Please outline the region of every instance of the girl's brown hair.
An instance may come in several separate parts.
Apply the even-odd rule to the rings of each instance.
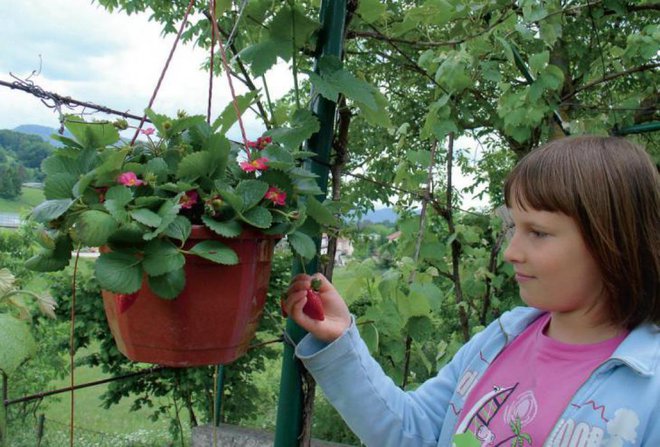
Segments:
[[[505,202],[508,207],[515,203],[524,208],[563,213],[576,221],[588,248],[598,264],[604,281],[608,310],[612,322],[630,329],[645,321],[660,324],[659,280],[660,276],[660,180],[657,169],[644,149],[623,138],[592,136],[579,136],[555,140],[527,154],[514,168],[505,182]]]

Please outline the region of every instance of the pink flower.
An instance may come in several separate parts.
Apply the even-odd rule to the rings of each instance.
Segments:
[[[155,130],[154,128],[148,128],[146,129],[141,129],[141,133],[145,135],[149,136],[153,134],[154,134]]]
[[[264,171],[269,167],[265,164],[268,162],[268,158],[262,157],[251,161],[241,162],[240,165],[241,169],[245,172]]]
[[[276,205],[283,206],[285,205],[286,193],[278,188],[271,185],[267,191],[264,197],[269,200],[270,200]]]
[[[269,136],[265,137],[260,137],[255,141],[248,141],[247,145],[250,149],[251,148],[259,150],[263,150],[267,145],[272,143],[272,138]]]
[[[189,191],[188,191],[180,198],[179,203],[183,209],[189,209],[198,202],[199,195],[198,195],[197,191],[193,190]]]
[[[138,179],[135,173],[130,171],[128,171],[118,175],[117,182],[123,185],[128,186],[138,186],[144,184],[144,181]]]

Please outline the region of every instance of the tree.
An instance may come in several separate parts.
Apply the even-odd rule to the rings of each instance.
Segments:
[[[53,151],[54,146],[46,142],[39,136],[21,133],[8,130],[0,130],[0,146],[14,155],[18,162],[27,168],[39,169],[42,161]]]
[[[566,133],[609,133],[643,122],[657,121],[659,47],[657,4],[650,1],[602,0],[593,1],[529,0],[508,3],[502,0],[348,1],[344,60],[322,59],[312,74],[319,2],[304,0],[277,2],[255,0],[241,10],[242,2],[218,2],[217,17],[224,40],[238,22],[237,31],[229,47],[232,73],[256,95],[253,107],[268,128],[274,123],[310,129],[313,124],[296,120],[296,113],[311,91],[338,103],[334,155],[332,199],[339,202],[337,209],[373,208],[373,202],[396,203],[402,221],[395,268],[384,273],[370,303],[360,303],[364,335],[390,375],[404,388],[434,374],[468,337],[518,301],[510,271],[501,261],[504,232],[499,218],[488,211],[461,210],[461,200],[452,176],[456,168],[474,176],[473,188],[484,187],[494,209],[502,204],[501,180],[520,157],[543,142]],[[152,0],[97,0],[104,7],[129,13],[149,9],[167,34],[175,31],[189,2],[182,0],[165,3]],[[295,74],[308,71],[308,78],[278,104],[271,104],[266,90],[258,91],[255,82],[279,60],[290,62]],[[196,13],[183,38],[208,49],[212,38],[204,4],[197,4]],[[631,136],[645,144],[653,156],[659,158],[660,138],[657,133]],[[460,137],[470,137],[472,151],[460,151],[455,144]],[[421,207],[423,212],[417,216],[410,211]],[[378,273],[366,272],[364,280]]]
[[[14,199],[20,196],[21,192],[21,186],[24,179],[21,168],[19,165],[12,163],[8,163],[0,165],[0,197],[7,199]]]

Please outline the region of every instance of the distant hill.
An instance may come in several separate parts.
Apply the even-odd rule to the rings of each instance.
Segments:
[[[384,208],[368,212],[362,217],[360,221],[369,221],[373,223],[381,223],[387,221],[392,223],[396,223],[398,219],[398,215],[393,209],[389,208]]]
[[[27,134],[37,135],[47,142],[57,147],[61,147],[62,143],[50,137],[52,136],[50,135],[58,133],[58,129],[52,128],[46,126],[31,124],[24,124],[26,125],[21,125],[13,129],[13,131],[22,133]],[[71,138],[71,134],[65,130],[64,136]]]

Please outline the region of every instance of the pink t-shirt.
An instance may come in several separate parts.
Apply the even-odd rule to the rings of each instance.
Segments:
[[[609,340],[593,344],[566,344],[550,338],[543,333],[551,314],[546,314],[537,319],[496,358],[470,392],[460,415],[456,433],[472,432],[483,446],[510,446],[516,437],[522,446],[539,446],[543,444],[553,427],[577,390],[588,378],[592,371],[608,358],[625,337],[626,333]]]

